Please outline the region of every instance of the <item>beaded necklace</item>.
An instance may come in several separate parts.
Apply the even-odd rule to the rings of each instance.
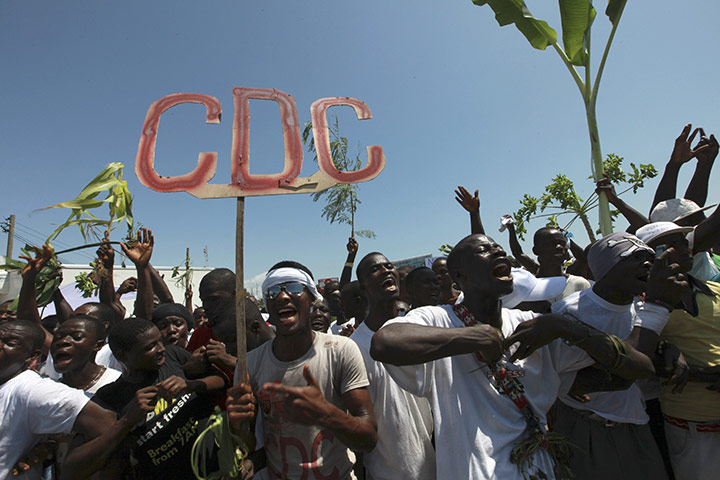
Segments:
[[[494,362],[485,362],[477,351],[476,356],[480,362],[486,363],[494,385],[500,388],[513,402],[521,412],[526,424],[524,439],[516,443],[510,454],[510,461],[518,466],[524,478],[533,478],[535,475],[528,475],[528,468],[533,465],[533,458],[536,451],[540,449],[546,450],[553,459],[555,465],[554,472],[557,479],[572,478],[572,474],[567,466],[570,452],[566,439],[562,435],[552,432],[548,432],[546,427],[542,425],[533,411],[527,398],[524,394],[524,387],[518,377],[509,375],[504,367]],[[475,325],[479,323],[464,303],[452,305],[454,312],[466,327]],[[538,469],[539,478],[547,478],[544,472]]]

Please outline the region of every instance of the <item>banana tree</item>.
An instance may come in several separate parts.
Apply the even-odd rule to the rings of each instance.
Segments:
[[[590,0],[558,0],[562,26],[562,37],[563,47],[559,46],[557,32],[544,21],[533,17],[523,0],[472,0],[475,5],[480,6],[488,5],[495,13],[495,17],[500,26],[514,24],[535,49],[545,50],[549,45],[555,50],[569,71],[580,92],[584,103],[591,147],[591,169],[593,177],[596,182],[603,178],[603,160],[596,114],[596,105],[599,86],[610,49],[615,34],[627,0],[609,0],[605,13],[612,25],[598,68],[593,79],[590,60],[591,44],[591,27],[597,13]],[[612,220],[606,195],[602,193],[599,199],[599,213],[601,234],[606,235],[612,232]]]

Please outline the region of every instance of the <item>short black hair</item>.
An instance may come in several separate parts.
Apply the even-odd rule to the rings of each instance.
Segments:
[[[548,234],[553,231],[558,231],[562,232],[558,226],[551,226],[553,225],[549,226],[542,227],[535,232],[533,238],[533,246],[537,246],[539,241],[542,236]]]
[[[447,267],[453,280],[455,273],[461,270],[462,265],[466,262],[468,253],[472,252],[475,242],[475,238],[482,237],[486,239],[493,240],[485,234],[472,234],[465,237],[454,246],[447,258]]]
[[[364,275],[364,271],[367,267],[370,261],[371,257],[379,255],[385,257],[385,255],[380,252],[374,251],[376,252],[371,252],[365,255],[358,264],[356,271],[356,276],[361,285],[363,283]]]
[[[92,309],[92,313],[87,313],[82,315],[87,315],[97,319],[104,323],[105,325],[112,326],[115,322],[115,311],[109,306],[103,303],[95,302],[88,302],[80,306],[83,307],[89,307]]]
[[[81,320],[91,327],[90,328],[96,336],[97,340],[103,340],[104,342],[107,332],[104,322],[98,318],[83,314],[73,314],[62,323],[72,320]]]
[[[217,290],[229,292],[234,292],[236,287],[236,278],[235,274],[232,270],[225,268],[218,268],[211,271],[202,278],[199,285],[199,289],[204,289],[209,288],[211,284],[215,288],[212,290]]]
[[[120,354],[129,352],[136,343],[138,338],[144,333],[153,328],[156,328],[154,324],[148,320],[136,317],[131,317],[124,320],[111,328],[108,337],[108,343],[112,352],[116,357]]]
[[[309,268],[300,263],[296,261],[288,260],[284,260],[277,263],[268,270],[271,271],[281,268],[293,268],[301,270],[308,274],[314,281],[314,277],[312,273]]]
[[[405,280],[405,284],[407,288],[411,288],[413,285],[415,280],[420,274],[424,272],[428,272],[432,274],[432,275],[436,275],[433,270],[425,266],[421,266],[414,269],[408,273]]]
[[[12,319],[2,323],[2,326],[11,326],[18,327],[28,332],[26,336],[33,342],[31,344],[33,351],[40,350],[44,345],[46,337],[45,332],[41,326],[34,322],[23,319]]]

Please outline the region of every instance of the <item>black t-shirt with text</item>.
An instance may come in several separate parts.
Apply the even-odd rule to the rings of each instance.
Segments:
[[[194,393],[182,394],[169,402],[163,399],[158,399],[154,411],[148,413],[144,421],[135,426],[129,437],[133,457],[137,463],[136,470],[140,478],[152,478],[195,479],[190,464],[191,450],[196,438],[205,427],[207,419],[212,412],[212,405],[204,398]],[[127,405],[134,397],[137,390],[160,382],[174,375],[186,379],[182,367],[191,354],[182,348],[172,345],[166,345],[165,364],[158,370],[156,379],[146,384],[135,384],[127,382],[121,377],[115,382],[102,387],[91,400],[105,408],[116,412],[120,418],[125,412]]]

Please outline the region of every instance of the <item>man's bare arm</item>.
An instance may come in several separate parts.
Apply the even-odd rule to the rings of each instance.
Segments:
[[[488,325],[480,324],[474,326],[462,328],[447,328],[417,325],[408,323],[400,323],[385,326],[373,336],[370,351],[372,358],[378,361],[400,366],[420,364],[446,357],[457,355],[477,352],[487,361],[494,361],[500,358],[502,354],[502,342],[497,330]]]
[[[509,241],[511,253],[522,266],[533,274],[536,274],[539,268],[539,264],[526,254],[523,251],[518,239],[513,223],[508,223],[507,228],[509,235]]]

